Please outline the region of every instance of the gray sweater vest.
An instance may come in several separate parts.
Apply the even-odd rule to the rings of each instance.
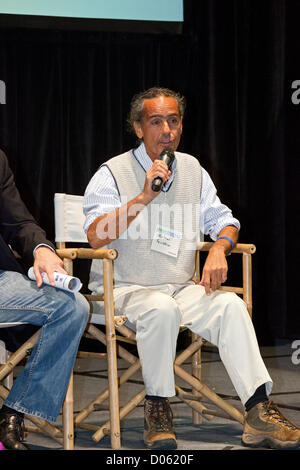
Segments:
[[[201,167],[197,159],[187,154],[176,152],[177,167],[174,179],[167,192],[161,192],[151,203],[144,207],[125,232],[107,247],[117,249],[118,257],[114,264],[114,274],[115,286],[134,284],[145,286],[154,286],[168,283],[173,284],[183,284],[189,281],[193,276],[195,268],[195,246],[199,235],[200,219]],[[111,159],[105,164],[110,170],[116,182],[120,196],[122,205],[127,203],[142,192],[145,180],[145,171],[135,157],[134,152],[130,151]],[[181,235],[177,258],[151,249],[154,234],[158,226]],[[102,276],[102,260],[93,260],[91,269],[89,289],[93,292],[101,292]],[[114,231],[114,226],[109,228]],[[134,214],[136,209],[132,207]]]

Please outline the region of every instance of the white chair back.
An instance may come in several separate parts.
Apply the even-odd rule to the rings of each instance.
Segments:
[[[55,226],[55,242],[62,242],[87,243],[87,238],[83,228],[85,217],[83,211],[83,196],[71,195],[63,193],[55,193],[54,198]]]
[[[83,228],[85,219],[83,211],[83,196],[73,195],[62,193],[55,193],[54,198],[55,233],[55,240],[56,244],[72,242],[75,243],[89,243]],[[90,323],[105,325],[104,305],[104,301],[93,302],[93,307],[94,313],[91,314],[90,319]]]

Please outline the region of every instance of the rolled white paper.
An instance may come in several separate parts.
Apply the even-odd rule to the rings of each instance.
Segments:
[[[81,290],[82,284],[79,278],[67,275],[63,273],[55,272],[54,271],[54,275],[55,287],[65,290],[71,291],[73,292]],[[35,273],[34,275],[33,267],[31,267],[28,271],[28,277],[32,280],[36,280]],[[51,285],[49,281],[48,277],[46,273],[41,273],[43,281],[43,283],[50,285]]]

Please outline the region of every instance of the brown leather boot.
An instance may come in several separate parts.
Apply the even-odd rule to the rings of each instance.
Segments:
[[[146,399],[144,405],[144,441],[147,448],[156,449],[168,450],[177,448],[176,437],[173,428],[173,417],[171,408],[167,398],[160,398],[158,399]]]
[[[22,442],[23,438],[23,419],[18,416],[14,414],[0,412],[0,440],[5,448],[5,449],[10,450],[29,450],[27,446]]]
[[[265,401],[254,406],[245,416],[244,430],[242,437],[242,444],[248,447],[262,447],[282,449],[300,446],[300,429],[298,428],[285,418],[274,403],[270,401]]]

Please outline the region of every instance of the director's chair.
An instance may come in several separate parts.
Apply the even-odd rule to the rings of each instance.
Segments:
[[[59,255],[65,258],[65,265],[69,273],[73,273],[73,260],[80,258],[92,259],[97,258],[103,260],[104,287],[104,295],[100,297],[86,294],[91,306],[91,317],[87,329],[88,333],[107,347],[108,371],[108,387],[74,417],[75,427],[80,427],[93,431],[92,439],[96,442],[100,441],[105,435],[110,435],[112,448],[117,449],[121,448],[120,429],[120,421],[139,405],[144,398],[146,393],[144,388],[119,409],[119,390],[122,384],[126,383],[141,367],[139,358],[121,346],[121,342],[135,344],[135,332],[126,325],[126,318],[114,315],[113,286],[113,262],[117,262],[117,252],[107,249],[95,250],[84,248],[65,249],[67,243],[86,243],[87,239],[83,231],[84,216],[82,210],[83,197],[63,194],[55,194],[54,202],[55,206],[56,240]],[[174,363],[174,373],[191,387],[191,393],[186,392],[183,388],[176,385],[176,392],[179,398],[193,409],[193,422],[200,424],[203,417],[209,420],[216,416],[225,417],[243,423],[244,418],[241,412],[218,395],[201,381],[201,348],[204,340],[197,335],[193,334],[191,344],[183,351],[178,354]],[[222,286],[221,289],[236,293],[242,296],[247,306],[249,314],[252,315],[252,281],[251,256],[256,250],[254,245],[246,244],[237,244],[232,253],[242,254],[242,286],[238,287]],[[83,423],[94,410],[101,409],[101,404],[109,398],[110,419],[101,426]],[[208,251],[213,243],[203,242],[197,246],[195,269],[195,282],[200,281],[200,253]],[[129,363],[129,368],[118,377],[117,355]],[[105,315],[93,314],[93,302],[104,302]],[[192,356],[192,370],[189,374],[181,365]],[[208,408],[201,402],[203,396],[211,403],[216,406],[217,410]],[[94,325],[105,325],[105,334]]]

